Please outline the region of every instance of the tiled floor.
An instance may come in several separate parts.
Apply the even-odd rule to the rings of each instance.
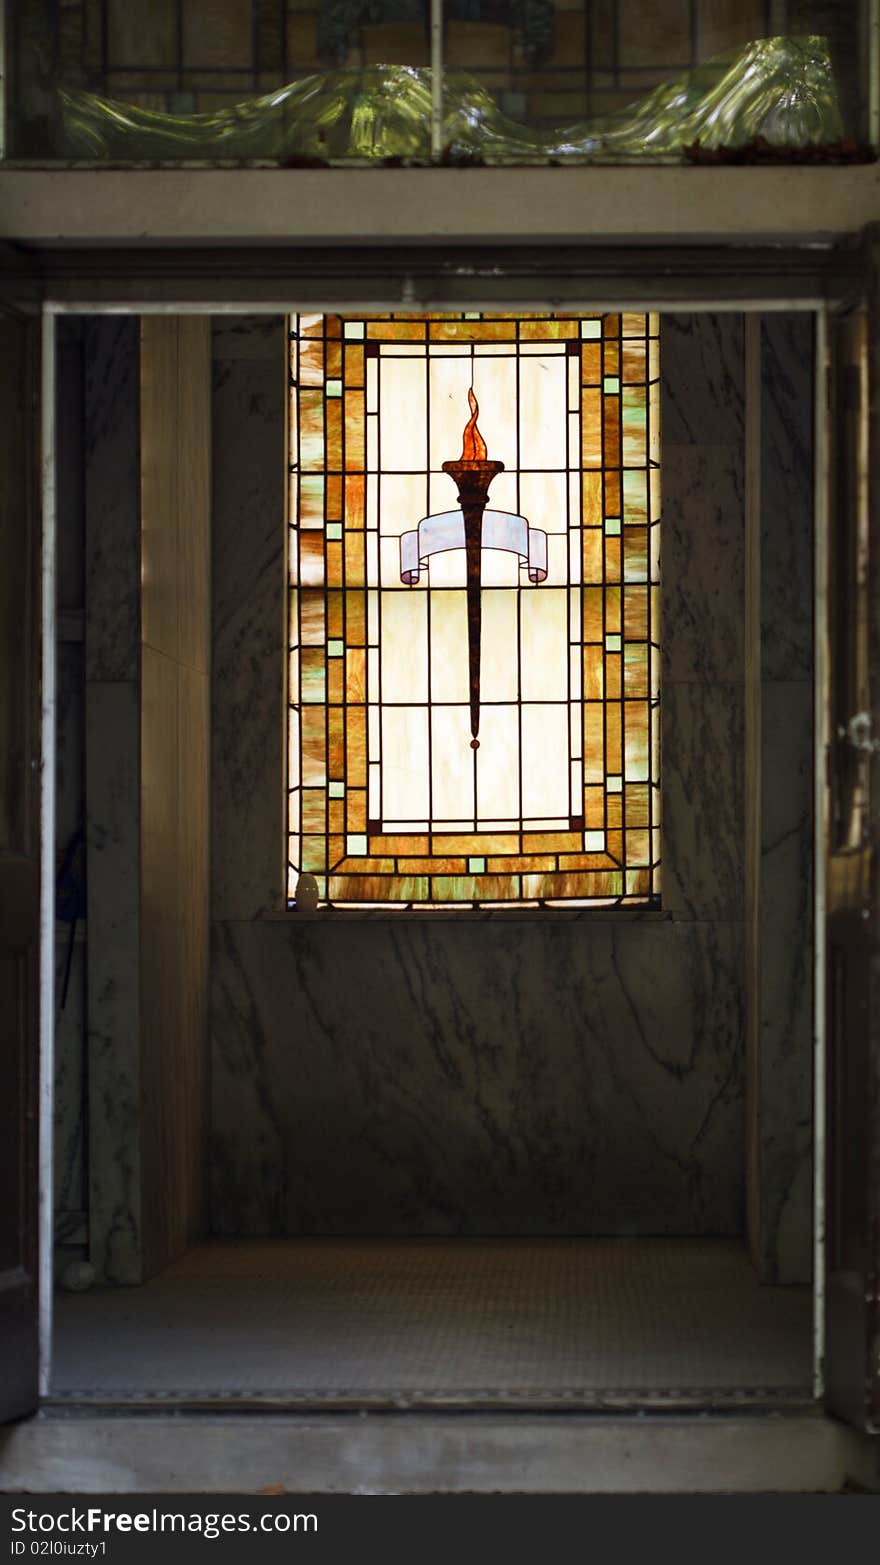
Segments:
[[[313,1239],[205,1243],[140,1289],[100,1289],[84,1295],[57,1294],[53,1394],[64,1399],[136,1400],[151,1396],[189,1401],[262,1397],[273,1402],[421,1406],[510,1403],[530,1406],[662,1399],[718,1403],[745,1393],[754,1401],[807,1399],[811,1380],[811,1291],[759,1287],[740,1243],[696,1240]]]

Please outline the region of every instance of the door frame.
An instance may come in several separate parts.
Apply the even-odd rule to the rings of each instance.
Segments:
[[[503,300],[504,309],[548,308],[547,260],[552,268],[552,307],[594,312],[611,308],[683,313],[811,313],[816,323],[818,365],[831,313],[860,302],[862,246],[849,240],[838,248],[753,248],[738,252],[726,245],[649,247],[617,253],[585,244],[563,252],[509,247],[448,253],[416,247],[368,254],[378,264],[365,268],[365,250],[231,251],[46,251],[35,257],[42,319],[42,627],[44,654],[40,966],[40,1395],[47,1398],[51,1383],[54,1199],[53,1097],[54,1067],[55,659],[56,640],[55,581],[56,530],[55,419],[56,320],[62,315],[288,314],[296,302],[324,311],[429,308],[484,309]],[[822,632],[827,599],[826,407],[818,375],[815,390],[814,513],[814,959],[813,1392],[817,1402],[823,1395],[826,1138],[825,1133],[825,1039],[824,883],[826,716],[824,694],[826,663]],[[399,280],[401,297],[393,299],[388,277]]]

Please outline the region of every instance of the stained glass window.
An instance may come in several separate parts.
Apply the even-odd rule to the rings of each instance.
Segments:
[[[459,906],[651,903],[659,896],[659,341],[657,316],[634,313],[589,316],[466,313],[380,316],[294,315],[290,331],[289,724],[289,898],[302,871],[316,876],[322,901],[338,905]]]

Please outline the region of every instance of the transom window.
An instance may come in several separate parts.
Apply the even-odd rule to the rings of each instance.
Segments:
[[[466,314],[361,316],[297,314],[290,332],[289,898],[301,872],[315,875],[321,900],[337,905],[449,906],[652,902],[659,896],[659,342],[657,317],[635,313],[591,316]]]

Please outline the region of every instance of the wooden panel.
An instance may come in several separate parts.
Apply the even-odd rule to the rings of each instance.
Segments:
[[[178,653],[181,664],[207,672],[209,664],[210,571],[210,435],[211,324],[208,316],[181,317],[178,344],[178,493],[177,560]]]
[[[149,66],[170,66],[176,64],[177,50],[177,0],[107,0],[107,21],[108,63],[110,68]]]
[[[143,642],[171,657],[178,657],[178,585],[176,580],[178,545],[178,439],[179,417],[178,364],[178,322],[174,316],[144,316],[141,322],[140,393],[141,401],[141,572],[142,592],[141,621]]]
[[[764,0],[698,0],[698,58],[705,60],[725,51],[742,47],[752,40],[766,35],[766,8]]]
[[[669,67],[688,63],[690,56],[690,8],[688,0],[665,0],[661,6],[654,0],[619,0],[618,15],[620,62],[621,66],[655,66],[662,71]]]
[[[141,714],[141,1110],[141,1149],[144,1276],[151,1276],[188,1248],[204,1229],[204,1146],[206,1133],[208,936],[210,481],[210,321],[206,318],[168,318],[145,321],[142,337],[142,554],[144,585]]]
[[[185,0],[183,7],[183,62],[186,67],[250,69],[253,63],[253,0]]]

